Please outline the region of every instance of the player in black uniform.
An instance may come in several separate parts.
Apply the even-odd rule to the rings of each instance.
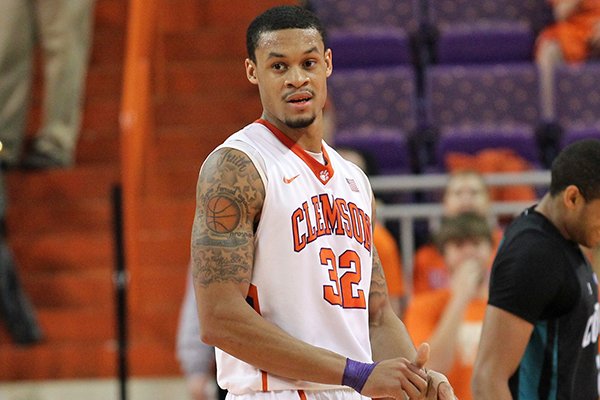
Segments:
[[[600,139],[577,142],[564,149],[553,162],[550,188],[539,204],[527,210],[508,227],[492,268],[489,299],[480,344],[474,369],[473,386],[474,398],[501,400],[561,399],[598,400],[598,333],[600,314],[598,299],[597,279],[579,246],[596,247],[600,246]]]

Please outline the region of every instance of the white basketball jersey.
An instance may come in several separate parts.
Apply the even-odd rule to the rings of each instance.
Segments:
[[[248,302],[265,318],[300,340],[362,362],[372,362],[368,326],[368,299],[372,268],[372,193],[367,177],[358,167],[346,161],[323,141],[322,149],[326,162],[324,166],[308,154],[269,122],[260,119],[231,136],[218,148],[227,147],[236,148],[246,153],[252,160],[262,177],[266,191],[263,207],[255,238],[255,259]],[[290,380],[264,372],[217,349],[217,378],[220,386],[235,394],[286,389],[319,390],[346,387]]]

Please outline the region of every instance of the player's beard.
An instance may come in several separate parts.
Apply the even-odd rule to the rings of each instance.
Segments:
[[[305,128],[309,126],[315,121],[316,117],[314,115],[310,117],[299,118],[294,120],[290,119],[287,119],[284,121],[287,126],[294,129],[300,129]]]

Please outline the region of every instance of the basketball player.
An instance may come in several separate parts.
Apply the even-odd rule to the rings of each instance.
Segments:
[[[595,400],[599,399],[598,382],[598,331],[600,320],[600,307],[598,301],[597,277],[577,244],[596,249],[600,244],[600,139],[577,142],[564,149],[552,163],[550,191],[542,199],[538,205],[528,209],[508,227],[492,268],[489,297],[473,378],[474,398],[499,400],[560,399]]]
[[[203,342],[217,347],[217,377],[219,385],[228,390],[230,399],[359,399],[363,396],[420,399],[453,399],[452,389],[443,375],[425,369],[429,348],[425,343],[416,350],[404,327],[389,305],[384,274],[372,241],[373,199],[369,182],[362,171],[342,158],[323,141],[323,108],[327,95],[326,79],[332,73],[332,52],[326,48],[323,28],[313,14],[300,6],[280,6],[266,11],[253,21],[247,31],[248,56],[245,67],[248,80],[258,86],[263,112],[261,118],[234,134],[210,154],[201,168],[197,189],[197,205],[192,234],[193,273]]]

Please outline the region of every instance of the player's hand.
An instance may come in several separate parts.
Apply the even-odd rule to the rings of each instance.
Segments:
[[[438,372],[429,369],[427,373],[428,377],[428,390],[426,396],[426,400],[455,400],[457,399],[449,382],[446,376]]]
[[[454,395],[453,390],[447,378],[442,374],[432,370],[427,370],[427,383],[426,400],[455,400],[456,398]],[[414,361],[414,365],[420,368],[424,369],[424,365],[428,361],[430,349],[428,343],[422,343],[417,350],[417,354]]]
[[[453,296],[459,296],[466,301],[476,297],[478,294],[481,287],[485,282],[485,268],[480,261],[473,257],[464,260],[457,266],[455,271],[452,275],[450,282]]]
[[[405,358],[396,358],[379,362],[369,377],[361,393],[362,395],[373,398],[386,398],[418,400],[424,399],[427,391],[427,375],[423,369],[418,367],[412,362]]]

